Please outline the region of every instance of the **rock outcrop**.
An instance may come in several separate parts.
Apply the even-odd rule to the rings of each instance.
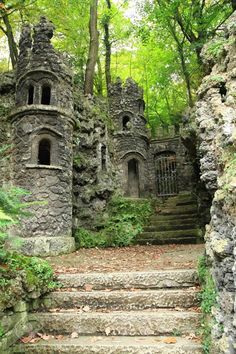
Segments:
[[[220,49],[215,44],[218,40],[217,36],[212,43],[207,44],[203,51],[203,59],[207,67],[211,66],[210,74],[204,78],[198,92],[198,100],[195,111],[197,127],[197,133],[199,137],[199,147],[201,178],[213,198],[211,210],[211,220],[207,228],[205,236],[206,246],[206,252],[212,268],[212,272],[218,295],[218,305],[213,312],[216,322],[212,332],[213,340],[212,354],[235,353],[236,347],[236,319],[235,315],[236,305],[235,297],[236,275],[235,261],[236,257],[236,124],[236,14],[234,14],[222,29],[221,27],[219,42],[223,43]],[[221,40],[224,32],[225,40]]]

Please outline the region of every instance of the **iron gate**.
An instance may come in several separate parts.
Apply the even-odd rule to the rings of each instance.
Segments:
[[[169,196],[178,194],[178,186],[177,173],[176,154],[172,152],[164,152],[157,155],[156,154],[155,163],[156,170],[157,186],[157,192],[158,196]]]

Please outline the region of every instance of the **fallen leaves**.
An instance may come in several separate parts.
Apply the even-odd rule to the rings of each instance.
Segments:
[[[87,305],[82,308],[83,312],[89,312],[90,311],[90,307]]]
[[[198,258],[202,253],[204,245],[167,245],[159,246],[152,245],[148,246],[135,246],[120,248],[96,249],[81,249],[72,255],[66,255],[55,257],[49,257],[48,260],[54,268],[57,274],[66,274],[86,273],[97,272],[144,271],[168,268],[192,268],[196,267]],[[89,290],[82,289],[86,291],[91,291],[90,284],[85,284],[84,286]]]
[[[62,340],[64,337],[63,335],[59,335],[55,336],[46,334],[43,334],[38,332],[36,333],[31,333],[27,336],[25,336],[19,339],[20,342],[24,344],[32,344],[36,343],[41,340],[48,341],[54,338],[58,340]]]
[[[167,337],[163,339],[163,342],[166,344],[175,344],[177,342],[176,338],[172,337]]]
[[[112,328],[108,327],[105,329],[105,333],[108,337],[111,332],[111,329]]]
[[[88,292],[91,292],[93,289],[93,285],[91,284],[85,284],[84,286],[84,290]]]

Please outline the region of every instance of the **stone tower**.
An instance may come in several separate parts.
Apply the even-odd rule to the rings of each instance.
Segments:
[[[145,107],[143,99],[143,90],[131,79],[127,79],[124,86],[119,78],[115,83],[111,85],[109,94],[110,104],[110,114],[113,120],[114,126],[113,140],[114,146],[114,162],[119,174],[120,186],[125,196],[130,197],[140,197],[145,196],[148,191],[147,180],[148,182],[148,170],[147,166],[149,143],[148,135],[146,127],[146,120],[144,116],[144,111]]]
[[[23,239],[22,251],[27,254],[42,255],[53,255],[74,251],[74,240],[71,236],[72,228],[72,146],[74,120],[72,86],[72,74],[61,57],[54,49],[51,43],[54,28],[52,24],[42,17],[38,25],[34,27],[32,37],[30,25],[23,28],[20,40],[20,51],[16,74],[16,109],[12,112],[10,117],[12,126],[13,145],[12,176],[14,185],[21,187],[29,191],[30,195],[25,198],[28,202],[41,202],[30,207],[31,216],[23,219],[17,231],[18,236]]]

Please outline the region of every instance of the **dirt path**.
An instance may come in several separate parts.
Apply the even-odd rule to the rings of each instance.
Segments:
[[[199,258],[204,252],[204,245],[200,244],[195,245],[176,245],[154,246],[137,246],[122,248],[94,249],[82,249],[72,254],[47,258],[57,273],[73,273],[78,272],[82,273],[89,272],[138,271],[144,271],[168,269],[196,268]]]

